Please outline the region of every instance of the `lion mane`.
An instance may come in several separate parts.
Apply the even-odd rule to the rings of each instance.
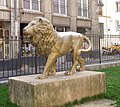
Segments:
[[[36,18],[28,24],[29,25],[24,28],[25,29],[27,30],[24,32],[24,35],[29,36],[27,37],[31,39],[30,40],[33,46],[34,46],[38,49],[37,50],[38,55],[44,55],[42,56],[46,55],[45,56],[49,54],[50,53],[52,48],[55,44],[58,37],[58,36],[53,28],[52,24],[48,22],[50,21],[46,20],[44,19],[46,18],[42,18],[38,17]]]
[[[65,73],[65,74],[70,75],[74,73],[77,67],[77,64],[80,63],[80,69],[81,71],[84,70],[84,60],[80,55],[82,51],[86,52],[90,50],[91,48],[91,43],[88,37],[86,37],[86,36],[76,32],[57,32],[53,27],[53,26],[50,21],[45,18],[41,17],[35,17],[23,30],[23,32],[24,36],[30,39],[32,45],[36,47],[37,53],[38,55],[42,55],[47,57],[47,62],[44,69],[42,77],[39,78],[44,78],[48,76],[50,71],[53,71],[54,76],[56,71],[55,64],[55,62],[57,58],[70,52],[72,53],[73,61],[73,65],[70,71]],[[84,42],[84,40],[86,40],[88,44],[89,47],[86,49],[80,49],[82,46]]]

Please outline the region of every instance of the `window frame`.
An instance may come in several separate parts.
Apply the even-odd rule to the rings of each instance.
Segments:
[[[104,23],[99,23],[100,34],[104,34]]]
[[[120,31],[119,27],[120,23],[120,21],[119,20],[115,20],[116,31]]]
[[[120,12],[120,1],[117,1],[116,4],[116,12]]]
[[[77,9],[78,7],[77,12],[77,16],[80,17],[89,18],[89,0],[86,0],[84,4],[84,1],[82,0],[78,0],[77,3],[78,1],[77,5],[78,3]],[[85,10],[86,14],[84,12]],[[79,11],[79,9],[80,9],[80,10]]]
[[[7,7],[7,0],[4,0],[3,3],[3,5],[0,4],[0,7]]]
[[[68,0],[64,0],[64,9],[65,9],[63,14],[61,11],[61,9],[63,5],[60,4],[62,4],[61,0],[54,1],[54,0],[53,1],[53,12],[54,14],[58,14],[67,15],[68,13]],[[58,10],[57,11],[59,12],[55,12],[55,6],[57,5]]]
[[[22,6],[24,10],[33,11],[40,11],[41,10],[40,7],[41,9],[40,3],[41,5],[41,0],[37,0],[38,2],[38,10],[33,9],[33,3],[32,5],[33,1],[32,0],[28,0],[30,1],[30,9],[28,9],[24,8],[24,0],[23,1],[22,5],[23,3],[23,6]]]
[[[4,0],[3,3],[3,5],[0,5],[1,6],[6,6],[7,4],[6,0]]]

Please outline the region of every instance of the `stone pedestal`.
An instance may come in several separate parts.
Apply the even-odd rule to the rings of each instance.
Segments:
[[[9,82],[10,96],[11,101],[22,107],[50,107],[62,105],[68,102],[72,102],[75,100],[79,100],[83,98],[92,96],[97,95],[103,93],[105,93],[106,89],[105,80],[105,74],[100,72],[88,71],[85,71],[81,72],[77,72],[73,75],[69,76],[64,75],[64,72],[60,72],[54,77],[52,77],[52,76],[42,80],[36,79],[38,75],[37,75],[14,77],[9,78]]]

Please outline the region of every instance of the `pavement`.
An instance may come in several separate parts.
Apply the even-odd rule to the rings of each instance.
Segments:
[[[75,107],[115,107],[116,106],[116,102],[112,100],[106,99],[101,99],[99,100],[87,102],[86,103],[74,106]]]

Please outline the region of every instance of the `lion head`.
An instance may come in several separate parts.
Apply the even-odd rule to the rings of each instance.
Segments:
[[[23,29],[23,33],[26,38],[30,38],[31,44],[36,47],[39,54],[49,54],[52,48],[55,43],[55,41],[57,37],[56,33],[55,35],[56,32],[53,27],[53,26],[50,21],[45,18],[41,17],[37,17],[35,18]]]
[[[42,17],[37,17],[33,19],[23,30],[23,34],[27,36],[32,36],[39,33],[39,32],[44,34],[45,33],[49,31],[50,29],[51,31],[53,27],[51,23],[46,19]]]

